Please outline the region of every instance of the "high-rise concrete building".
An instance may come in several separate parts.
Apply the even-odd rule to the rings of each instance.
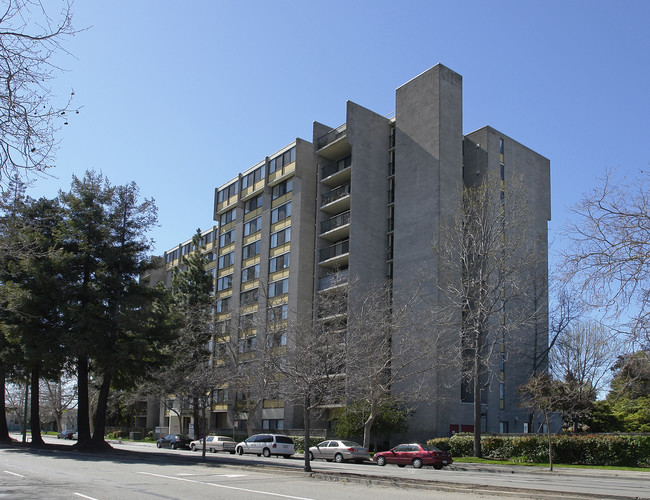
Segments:
[[[499,173],[502,184],[517,176],[527,188],[531,216],[526,237],[536,242],[531,249],[537,256],[535,272],[544,283],[547,273],[547,222],[550,218],[550,161],[488,126],[464,136],[462,129],[462,76],[439,64],[397,88],[395,116],[385,117],[348,100],[345,123],[335,128],[314,122],[313,142],[297,139],[215,190],[213,251],[215,264],[216,322],[223,327],[248,316],[266,317],[269,307],[280,311],[282,321],[308,321],[314,317],[314,306],[321,291],[352,281],[369,287],[394,282],[393,294],[397,300],[425,269],[431,274],[421,290],[433,305],[442,300],[436,283],[443,265],[434,250],[444,236],[443,221],[458,208],[463,185],[472,185],[490,170]],[[536,325],[520,333],[517,349],[504,356],[510,346],[504,344],[499,375],[489,380],[483,399],[483,430],[489,432],[528,432],[528,411],[517,406],[517,388],[533,372],[531,358],[547,344],[546,295],[541,292]],[[420,439],[473,429],[473,405],[464,398],[459,373],[439,373],[431,366],[432,380],[448,379],[428,402],[419,402],[409,424],[409,436]],[[255,417],[262,429],[294,429],[303,426],[299,410],[277,399],[268,399]],[[260,341],[269,342],[259,328],[239,329],[238,350],[243,355]],[[210,428],[226,428],[234,425],[225,402],[215,409]],[[292,344],[285,334],[271,341],[278,347]],[[166,254],[168,268],[178,262]],[[179,258],[183,245],[174,250]]]

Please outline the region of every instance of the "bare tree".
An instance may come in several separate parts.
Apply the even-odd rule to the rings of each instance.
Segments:
[[[529,214],[526,191],[520,179],[512,178],[504,186],[495,173],[489,171],[476,185],[464,186],[461,203],[445,223],[442,230],[439,257],[443,278],[437,283],[444,300],[439,312],[439,321],[442,328],[452,331],[450,338],[459,338],[459,345],[449,346],[449,358],[455,357],[453,353],[457,353],[457,365],[460,369],[463,397],[474,404],[474,455],[481,457],[481,440],[482,392],[487,388],[499,365],[497,354],[501,355],[502,347],[509,346],[511,352],[521,349],[529,349],[523,330],[534,323],[540,312],[545,310],[546,301],[533,298],[529,283],[540,267],[535,249],[538,242],[529,237],[528,228]]]
[[[575,218],[564,232],[570,243],[564,253],[563,269],[565,273],[564,278],[578,288],[586,304],[604,315],[604,320],[623,324],[622,328],[635,339],[648,344],[650,340],[650,215],[649,178],[647,172],[642,172],[633,180],[618,179],[614,171],[607,170],[601,180],[601,185],[586,194],[574,209]]]
[[[46,7],[41,0],[6,0],[0,16],[0,186],[17,173],[29,179],[30,175],[40,175],[53,165],[57,144],[55,133],[62,124],[67,124],[68,115],[80,112],[70,107],[74,92],[59,102],[58,96],[54,95],[49,84],[61,70],[54,64],[55,53],[66,52],[61,43],[76,32],[72,26],[72,0],[62,0],[60,12],[52,12],[50,5]]]
[[[598,393],[607,385],[611,369],[622,352],[623,344],[615,333],[595,321],[584,321],[573,325],[558,336],[550,356],[552,373],[554,377],[570,387],[573,398],[565,404],[562,410],[564,417],[572,423],[574,431],[578,430],[579,420],[588,414]]]
[[[521,405],[530,409],[532,413],[539,411],[543,415],[547,430],[548,446],[548,453],[550,470],[553,471],[552,448],[552,442],[550,430],[550,422],[552,414],[560,409],[565,402],[570,399],[571,395],[566,393],[561,383],[553,379],[549,373],[541,373],[532,375],[526,384],[520,386],[519,391],[522,400]]]
[[[412,286],[408,297],[398,304],[393,300],[391,283],[385,283],[379,287],[352,281],[349,285],[351,297],[347,320],[347,332],[345,336],[346,356],[346,399],[364,403],[368,410],[364,424],[363,447],[368,448],[370,444],[371,431],[383,403],[391,400],[404,405],[414,405],[433,396],[432,387],[426,383],[423,375],[432,368],[432,348],[437,342],[432,336],[437,331],[431,327],[431,321],[423,317],[414,306],[419,290],[417,286]],[[428,331],[427,336],[401,335],[405,332]]]
[[[304,436],[305,440],[304,470],[310,473],[311,469],[308,450],[310,441],[310,423],[312,412],[327,404],[340,403],[344,393],[345,346],[340,331],[330,329],[325,321],[309,321],[287,325],[289,343],[288,341],[286,353],[272,357],[279,377],[279,386],[280,394],[286,401],[303,407]]]
[[[77,389],[74,379],[62,373],[60,378],[56,380],[41,380],[41,401],[40,405],[41,413],[44,417],[54,418],[57,425],[57,430],[61,431],[63,428],[63,419],[64,413],[76,407],[77,401]]]

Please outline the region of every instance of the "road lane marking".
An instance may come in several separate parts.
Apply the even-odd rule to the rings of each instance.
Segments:
[[[5,470],[4,473],[19,477],[24,478],[26,477],[24,476],[13,472],[7,471]]]
[[[148,475],[156,477],[170,479],[179,481],[183,481],[226,489],[251,493],[296,500],[315,500],[313,499],[304,497],[300,497],[282,494],[250,489],[235,487],[200,481],[179,477],[170,476],[145,472],[138,472],[139,474]]]
[[[93,497],[87,496],[76,492],[72,494],[75,496],[76,496],[90,500],[99,500]]]

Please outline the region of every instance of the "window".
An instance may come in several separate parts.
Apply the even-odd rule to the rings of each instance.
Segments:
[[[218,268],[221,269],[233,265],[234,261],[234,252],[230,252],[220,256],[218,260]]]
[[[274,200],[292,191],[293,179],[288,179],[273,187],[272,192],[272,199]]]
[[[240,331],[246,331],[251,330],[257,326],[257,312],[250,313],[240,316]]]
[[[278,332],[272,334],[268,336],[267,343],[269,348],[275,348],[279,347],[286,346],[286,331]]]
[[[242,190],[248,188],[246,187],[252,186],[261,180],[265,177],[265,164],[256,169],[252,172],[242,177]]]
[[[257,340],[255,336],[251,336],[253,337],[248,337],[244,339],[240,339],[239,342],[239,353],[250,352],[255,350],[256,346],[256,340]]]
[[[289,281],[287,277],[285,279],[270,283],[269,286],[269,297],[273,297],[284,294],[288,293],[288,289]]]
[[[181,252],[183,256],[189,254],[190,252],[190,243],[186,244],[182,247]]]
[[[220,216],[220,225],[223,226],[231,222],[236,219],[236,209],[233,208]]]
[[[210,231],[210,232],[206,234],[201,237],[200,245],[202,246],[206,246],[209,243],[213,241],[213,231]]]
[[[287,319],[288,311],[288,304],[282,304],[277,306],[273,306],[268,309],[268,322],[272,324]]]
[[[227,312],[231,309],[231,305],[232,299],[231,297],[227,297],[222,299],[217,300],[217,313],[222,313]]]
[[[262,196],[261,194],[259,195],[254,197],[249,200],[246,201],[244,205],[244,212],[245,214],[255,210],[260,207],[262,206]]]
[[[205,255],[206,262],[213,262],[217,257],[215,253],[214,252],[210,252]]]
[[[178,249],[175,250],[166,254],[166,262],[169,263],[173,261],[178,259],[179,255],[179,253]]]
[[[260,252],[260,244],[261,240],[257,240],[257,241],[243,247],[242,254],[242,259],[246,259],[254,256],[259,254]]]
[[[258,288],[253,289],[240,293],[240,303],[242,306],[254,303],[256,303],[258,299]]]
[[[261,230],[262,220],[260,216],[249,221],[244,224],[244,236],[249,236],[249,235]]]
[[[238,190],[238,181],[235,182],[224,188],[219,191],[217,197],[217,202],[220,203],[226,201],[233,196],[237,194]]]
[[[282,205],[271,211],[271,223],[276,223],[287,218],[291,216],[291,202]]]
[[[508,433],[508,422],[506,421],[500,421],[499,426],[500,424],[499,432],[503,434],[504,433]]]
[[[258,263],[256,265],[243,269],[242,272],[241,282],[243,283],[259,278],[259,271],[260,267]]]
[[[218,389],[214,391],[214,402],[217,403],[224,403],[228,402],[228,393],[227,389]]]
[[[277,257],[270,259],[269,266],[269,272],[273,272],[284,269],[288,268],[290,264],[290,255],[288,252]]]
[[[269,165],[269,173],[275,172],[276,170],[280,170],[285,166],[295,161],[296,157],[296,151],[294,146],[291,149],[277,156],[270,160]]]
[[[285,243],[290,241],[291,231],[291,227],[285,229],[272,234],[271,233],[270,246],[272,248],[274,248]]]
[[[284,419],[263,419],[263,429],[266,430],[284,430]]]
[[[217,280],[217,291],[219,291],[229,289],[232,287],[232,274],[222,277]]]
[[[233,228],[228,231],[224,232],[220,237],[219,246],[222,247],[228,245],[233,242],[234,242],[235,238],[235,229]]]

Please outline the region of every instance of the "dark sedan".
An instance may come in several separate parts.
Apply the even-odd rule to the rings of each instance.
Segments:
[[[58,439],[66,439],[70,440],[75,439],[75,431],[71,430],[65,430],[58,433],[57,436]]]
[[[383,466],[389,463],[396,464],[401,467],[411,465],[415,468],[420,468],[424,465],[431,465],[436,469],[440,469],[453,463],[451,453],[445,452],[434,446],[424,444],[412,443],[410,444],[401,444],[388,451],[375,453],[373,459],[378,465]]]
[[[157,442],[157,447],[160,448],[167,447],[171,449],[184,448],[189,449],[191,440],[186,436],[174,434],[170,434],[160,438]]]

